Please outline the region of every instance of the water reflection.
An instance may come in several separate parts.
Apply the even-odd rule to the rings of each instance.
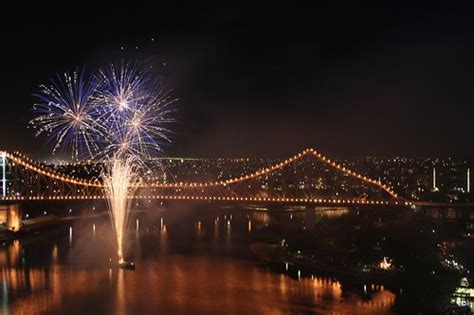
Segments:
[[[336,208],[332,207],[316,207],[316,213],[322,216],[329,218],[333,218],[340,217],[346,215],[348,215],[350,211],[349,208],[343,207]]]
[[[51,257],[52,263],[54,265],[56,265],[58,261],[58,246],[56,243],[53,247],[52,253],[51,255],[52,259]]]
[[[2,314],[146,314],[163,313],[192,314],[243,314],[258,313],[281,314],[335,313],[367,313],[380,314],[389,313],[395,299],[394,293],[376,287],[367,297],[345,288],[342,283],[334,279],[302,276],[297,280],[284,273],[275,273],[259,265],[249,253],[247,236],[260,225],[267,224],[272,218],[266,214],[242,214],[220,216],[210,215],[188,221],[176,223],[162,217],[152,224],[142,219],[131,234],[129,245],[137,250],[129,252],[137,266],[136,272],[108,268],[107,261],[115,252],[107,219],[84,223],[79,222],[61,232],[46,234],[34,238],[16,241],[0,250],[0,266],[2,274]],[[74,230],[74,246],[70,246]],[[20,263],[21,259],[26,260],[24,265]]]
[[[8,284],[6,279],[5,272],[2,272],[2,314],[6,314],[5,315],[9,314],[9,308],[8,289]]]

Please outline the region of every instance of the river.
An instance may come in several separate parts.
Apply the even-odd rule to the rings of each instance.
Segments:
[[[227,314],[391,314],[397,295],[381,285],[368,283],[360,286],[347,285],[338,279],[312,274],[303,274],[297,270],[276,271],[254,257],[249,249],[252,232],[272,223],[271,217],[263,211],[253,211],[222,209],[206,211],[199,215],[170,210],[149,210],[133,217],[128,234],[126,256],[136,264],[136,270],[132,271],[110,267],[109,260],[115,252],[110,225],[106,216],[101,215],[73,220],[65,220],[59,228],[3,244],[0,250],[1,282],[1,314],[10,314]],[[344,215],[344,210],[337,212],[328,215]]]

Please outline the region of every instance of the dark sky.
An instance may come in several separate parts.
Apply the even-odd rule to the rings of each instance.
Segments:
[[[239,1],[229,4],[194,1],[190,4],[180,1],[164,4],[152,0],[148,5],[132,1],[123,6],[116,2],[111,6],[64,1],[64,6],[22,3],[1,9],[1,81],[0,148],[17,149],[38,157],[48,156],[51,149],[43,146],[44,138],[33,138],[33,130],[25,128],[32,115],[33,93],[54,74],[83,65],[91,68],[121,59],[132,60],[138,59],[151,64],[165,78],[179,100],[174,142],[166,149],[169,155],[200,156],[247,156],[284,157],[308,146],[333,156],[346,157],[366,155],[391,156],[450,156],[472,159],[474,155],[472,136],[474,132],[474,4],[470,1],[376,1],[362,5],[356,1],[328,1],[317,6],[303,6],[287,0],[284,4]]]

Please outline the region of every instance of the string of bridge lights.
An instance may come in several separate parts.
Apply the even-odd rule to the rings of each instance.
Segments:
[[[268,175],[271,173],[297,161],[307,155],[310,154],[327,165],[354,178],[376,186],[384,191],[397,200],[401,199],[391,188],[378,181],[362,175],[336,163],[310,147],[297,154],[285,160],[266,168],[260,169],[250,174],[225,180],[201,183],[196,182],[163,183],[141,184],[137,184],[137,188],[200,188],[231,185],[244,181]],[[82,179],[60,173],[43,166],[24,155],[19,152],[14,152],[14,154],[6,153],[7,158],[33,172],[64,182],[71,184],[99,188],[103,188],[103,184],[98,181],[98,179],[92,180]],[[286,199],[299,200],[299,198],[281,198]],[[268,197],[269,201],[278,201]],[[312,199],[305,198],[306,201],[311,202]],[[234,199],[222,199],[231,201]],[[238,198],[236,197],[227,197],[230,198]]]
[[[18,152],[14,152],[14,154],[6,153],[7,158],[31,171],[35,172],[41,175],[45,176],[71,184],[93,187],[101,188],[104,186],[97,180],[93,181],[84,179],[82,179],[67,175],[61,173],[45,167],[36,162],[30,158]]]
[[[366,205],[412,205],[412,202],[404,201],[371,200],[349,199],[329,199],[307,198],[267,197],[232,197],[210,196],[197,196],[175,195],[138,195],[136,196],[130,196],[129,199],[144,200],[188,200],[216,202],[221,201],[231,201],[240,202],[244,201],[259,202],[297,203],[331,204],[335,204],[339,205],[343,204],[350,205],[355,205],[359,204]],[[9,201],[56,200],[99,200],[104,199],[104,195],[93,195],[89,196],[83,195],[76,195],[72,196],[30,196],[26,197],[22,196],[1,198],[4,200]]]
[[[306,155],[311,154],[326,164],[342,172],[367,183],[375,185],[385,191],[394,198],[399,199],[398,194],[394,192],[394,190],[378,181],[372,179],[350,170],[345,167],[338,164],[311,148],[309,148],[304,150],[300,153],[281,162],[247,175],[233,178],[228,180],[211,182],[201,183],[193,182],[195,183],[183,183],[183,182],[171,184],[164,184],[160,183],[148,185],[142,185],[141,187],[170,188],[191,187],[189,188],[198,187],[224,186],[267,175],[272,172],[280,169],[300,159]]]

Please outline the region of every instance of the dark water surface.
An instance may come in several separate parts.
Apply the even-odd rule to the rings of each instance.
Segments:
[[[348,288],[336,279],[309,275],[295,276],[296,271],[274,272],[256,259],[249,250],[250,234],[256,229],[269,223],[269,218],[265,213],[241,211],[232,213],[221,210],[199,216],[177,216],[162,212],[151,217],[143,215],[133,219],[128,236],[127,256],[135,262],[137,267],[135,271],[110,268],[108,261],[110,257],[114,257],[114,245],[108,220],[102,216],[65,222],[59,230],[46,232],[5,244],[0,250],[1,282],[1,314],[222,314],[355,314],[359,313],[380,314],[390,314],[397,295],[382,287],[368,283],[365,290],[361,287],[356,289]]]

